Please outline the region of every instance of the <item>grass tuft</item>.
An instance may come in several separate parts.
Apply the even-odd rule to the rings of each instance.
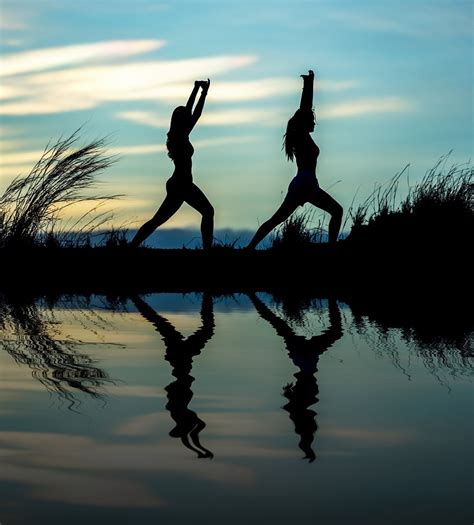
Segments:
[[[421,240],[437,243],[448,241],[455,242],[467,241],[470,237],[474,223],[474,187],[473,180],[474,170],[470,164],[454,164],[448,168],[446,164],[449,154],[440,158],[433,168],[428,171],[420,182],[409,189],[408,195],[402,200],[397,198],[400,179],[407,170],[407,166],[384,186],[379,186],[357,209],[348,211],[353,223],[349,237],[352,241],[389,242],[396,240],[412,243]]]
[[[277,230],[271,244],[271,248],[276,249],[301,249],[309,247],[315,243],[320,243],[325,236],[325,232],[320,221],[316,227],[312,227],[313,221],[313,213],[306,211],[302,213],[293,213]]]
[[[81,127],[66,139],[60,138],[54,143],[46,146],[43,153],[28,175],[15,178],[0,197],[0,246],[18,246],[42,244],[46,238],[49,243],[54,236],[60,244],[61,232],[56,232],[62,211],[74,204],[87,201],[98,201],[97,205],[86,213],[75,223],[76,235],[86,235],[111,218],[109,213],[95,213],[102,203],[117,197],[117,195],[87,195],[86,191],[94,186],[97,174],[110,166],[116,161],[115,157],[105,155],[106,139],[97,139],[83,146],[79,146]],[[70,236],[70,232],[63,232],[62,236]]]

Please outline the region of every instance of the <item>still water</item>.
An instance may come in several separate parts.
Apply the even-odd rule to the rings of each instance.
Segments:
[[[334,299],[287,300],[262,293],[225,296],[192,293],[186,294],[151,294],[113,300],[102,297],[62,297],[52,302],[0,302],[0,524],[26,524],[133,523],[408,524],[459,524],[472,522],[473,457],[472,386],[469,329],[443,337],[440,322],[420,328],[378,320]]]

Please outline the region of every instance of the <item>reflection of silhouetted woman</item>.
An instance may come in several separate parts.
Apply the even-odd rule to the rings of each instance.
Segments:
[[[155,328],[161,335],[166,347],[165,359],[170,363],[173,369],[172,374],[177,379],[166,387],[168,402],[166,406],[177,425],[170,432],[170,436],[180,438],[184,446],[193,451],[201,458],[213,458],[212,452],[202,446],[199,440],[199,434],[206,426],[205,422],[199,418],[197,414],[188,408],[193,395],[191,388],[194,378],[190,375],[193,358],[198,355],[214,334],[214,321],[212,296],[205,293],[202,300],[201,315],[202,326],[190,336],[186,338],[172,326],[169,321],[155,312],[147,303],[137,296],[132,299],[137,308],[145,319],[151,322]]]
[[[259,315],[270,324],[284,341],[290,357],[294,364],[300,369],[294,376],[296,380],[295,384],[290,384],[285,387],[283,395],[289,400],[283,408],[288,411],[295,426],[295,431],[300,437],[299,447],[305,454],[305,458],[312,462],[317,457],[311,445],[318,426],[314,418],[316,413],[308,408],[318,401],[317,395],[319,391],[315,376],[320,355],[330,348],[342,335],[341,315],[335,299],[329,299],[328,305],[330,326],[322,334],[308,339],[295,333],[289,325],[281,318],[274,313],[253,293],[250,297]]]
[[[309,134],[314,131],[315,119],[312,107],[314,73],[310,70],[308,75],[302,75],[304,81],[300,107],[288,122],[287,128],[284,140],[284,147],[288,160],[292,161],[296,158],[298,172],[290,183],[286,197],[281,205],[274,215],[260,226],[248,246],[253,250],[258,244],[270,231],[283,222],[295,211],[297,207],[308,202],[332,215],[329,224],[328,239],[330,243],[336,242],[341,224],[343,209],[333,198],[320,188],[316,176],[316,165],[320,150]]]
[[[170,128],[168,133],[167,144],[169,157],[173,160],[175,167],[173,174],[166,183],[167,195],[155,215],[139,229],[132,241],[132,245],[138,246],[157,228],[168,220],[181,206],[185,202],[194,208],[202,215],[201,228],[203,248],[208,248],[212,246],[214,209],[205,195],[193,182],[192,173],[192,157],[194,149],[189,139],[189,135],[201,115],[210,82],[211,81],[196,81],[192,92],[186,105],[177,107],[172,114]],[[203,88],[193,113],[192,110],[199,87]]]

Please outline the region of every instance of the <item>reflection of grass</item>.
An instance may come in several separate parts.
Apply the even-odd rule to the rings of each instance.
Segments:
[[[114,196],[88,196],[84,191],[94,186],[96,174],[110,166],[115,160],[104,154],[105,139],[95,140],[84,146],[77,147],[80,129],[65,139],[60,138],[53,144],[46,147],[41,157],[28,175],[16,178],[7,188],[0,198],[0,245],[14,245],[37,244],[46,240],[49,245],[54,244],[55,232],[62,211],[74,204],[87,201],[99,201],[93,208],[85,213],[72,227],[76,236],[81,233],[88,234],[108,220],[111,214],[99,212],[100,204]]]
[[[52,306],[41,308],[32,300],[9,300],[0,296],[0,327],[2,334],[0,341],[0,348],[6,351],[18,364],[26,365],[31,369],[33,377],[37,380],[49,391],[57,394],[68,403],[68,408],[72,410],[80,404],[74,393],[80,392],[101,400],[100,388],[111,381],[102,369],[95,366],[93,361],[89,356],[75,351],[79,341],[61,338],[58,329]]]

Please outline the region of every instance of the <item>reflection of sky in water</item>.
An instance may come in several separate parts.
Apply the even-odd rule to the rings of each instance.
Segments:
[[[247,295],[213,299],[213,332],[204,347],[188,357],[173,354],[155,329],[130,300],[111,312],[101,298],[93,298],[88,308],[74,300],[57,304],[46,331],[55,331],[55,341],[75,340],[70,352],[89,358],[88,365],[104,372],[95,387],[96,398],[63,381],[65,392],[74,394],[73,411],[69,399],[45,388],[26,364],[17,364],[7,350],[0,352],[0,519],[1,523],[97,523],[109,520],[119,523],[261,522],[263,514],[268,522],[335,523],[461,523],[468,518],[472,427],[469,417],[472,407],[467,366],[457,359],[429,364],[399,330],[377,330],[366,319],[364,330],[354,324],[350,308],[339,303],[343,334],[319,358],[313,383],[306,377],[318,398],[317,403],[291,411],[282,408],[289,402],[282,394],[284,386],[298,381],[298,371],[281,336],[264,316],[259,316]],[[187,338],[201,327],[201,294],[142,296],[148,306]],[[328,301],[313,301],[311,309],[287,325],[306,338],[323,333],[329,326]],[[194,434],[201,446],[215,457],[202,459],[177,436],[170,437],[176,418],[205,423]],[[312,446],[317,457],[312,464],[305,460],[294,425],[298,422],[317,422]],[[284,320],[284,308],[271,302],[268,295],[258,294],[273,314]],[[15,341],[6,327],[2,340]],[[456,348],[446,352],[456,356]]]

